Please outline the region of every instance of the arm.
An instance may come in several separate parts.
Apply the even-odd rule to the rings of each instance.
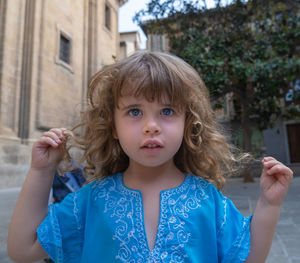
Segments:
[[[252,220],[250,229],[251,241],[251,247],[249,255],[246,261],[248,263],[261,263],[265,262],[269,252],[276,228],[280,213],[280,208],[287,192],[293,176],[293,173],[290,169],[271,157],[268,157],[263,159],[263,169],[260,186],[261,186],[261,193]]]
[[[44,134],[33,146],[31,167],[29,171],[16,204],[12,217],[9,230],[7,246],[8,255],[15,261],[20,262],[32,262],[43,258],[47,256],[46,252],[42,248],[37,239],[36,229],[47,215],[47,211],[49,195],[56,167],[63,155],[61,145],[63,142],[63,133],[64,129],[53,129]]]

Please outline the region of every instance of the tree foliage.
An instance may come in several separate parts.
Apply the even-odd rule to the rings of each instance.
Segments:
[[[220,1],[216,1],[216,7],[208,10],[204,1],[197,1],[151,0],[146,9],[136,14],[135,20],[147,27],[147,33],[158,33],[167,35],[170,42],[170,51],[182,58],[194,67],[201,75],[210,91],[212,97],[216,99],[228,93],[233,94],[235,104],[236,120],[240,122],[244,136],[243,146],[247,150],[251,150],[250,140],[253,122],[261,130],[272,127],[278,118],[296,118],[300,116],[299,101],[299,92],[295,91],[295,83],[300,77],[300,60],[299,56],[300,30],[300,20],[299,1],[270,1],[264,0],[232,1],[230,5],[222,6]],[[286,94],[289,89],[294,91],[293,102],[287,105],[283,102]],[[141,21],[145,15],[154,17],[149,21]]]

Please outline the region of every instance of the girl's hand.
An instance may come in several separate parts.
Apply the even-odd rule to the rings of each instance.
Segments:
[[[263,201],[270,205],[280,206],[282,203],[288,190],[288,188],[291,183],[293,177],[293,173],[291,169],[281,163],[272,157],[265,157],[262,161],[263,165],[263,169],[260,183],[261,191],[261,196]]]
[[[55,168],[61,160],[63,156],[63,144],[65,143],[66,135],[66,128],[54,128],[44,133],[38,141],[34,143],[32,151],[32,155],[31,168],[35,169],[40,170]]]

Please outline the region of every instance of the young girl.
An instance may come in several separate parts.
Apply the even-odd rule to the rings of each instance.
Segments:
[[[83,127],[83,135],[73,138],[84,152],[85,168],[91,182],[77,192],[68,195],[62,203],[46,206],[56,166],[62,160],[68,131],[62,128],[52,129],[44,134],[33,146],[31,167],[17,202],[10,226],[8,241],[8,252],[13,261],[30,262],[49,256],[56,262],[225,262],[264,262],[269,251],[283,201],[293,176],[290,169],[271,157],[264,158],[261,182],[261,194],[253,217],[245,218],[240,214],[231,201],[219,192],[225,181],[225,176],[231,172],[235,159],[225,139],[219,132],[219,128],[214,120],[207,89],[195,70],[179,58],[169,54],[152,52],[139,52],[124,60],[100,70],[91,80],[88,93],[89,103],[79,127]]]

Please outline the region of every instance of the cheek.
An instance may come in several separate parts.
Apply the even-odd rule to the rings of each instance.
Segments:
[[[178,125],[177,134],[178,138],[181,138],[179,139],[180,141],[180,146],[183,140],[185,127],[185,122],[184,120]]]
[[[177,140],[181,141],[183,139],[184,131],[184,122],[182,121],[178,121],[180,122],[170,124],[170,125],[167,124],[164,128],[165,133],[168,137],[174,139],[172,140]]]
[[[116,127],[116,134],[122,147],[123,148],[127,148],[137,140],[139,136],[139,127],[138,127],[132,123],[128,124],[128,122],[120,122]]]
[[[115,113],[114,120],[114,134],[118,140],[121,136],[122,138],[122,132],[127,129],[124,126],[124,119],[123,121],[122,117],[120,113],[116,114]]]

